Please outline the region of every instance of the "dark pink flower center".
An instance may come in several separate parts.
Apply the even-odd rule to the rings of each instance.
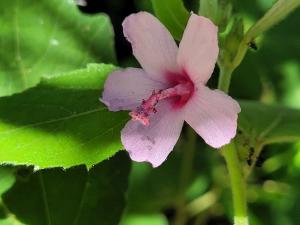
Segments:
[[[152,114],[157,112],[156,108],[155,108],[159,101],[166,99],[170,99],[172,105],[174,109],[180,108],[186,104],[186,103],[192,95],[194,91],[194,84],[184,72],[184,75],[170,74],[167,77],[171,84],[172,82],[172,87],[162,90],[153,90],[152,94],[150,95],[148,99],[142,101],[141,105],[134,110],[129,113],[133,120],[141,121],[140,122],[145,125],[150,125],[149,116]]]

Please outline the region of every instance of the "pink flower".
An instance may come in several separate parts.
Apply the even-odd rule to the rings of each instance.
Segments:
[[[211,90],[205,86],[213,71],[218,54],[217,27],[207,18],[191,14],[182,39],[178,48],[169,31],[151,14],[145,12],[129,15],[123,22],[123,28],[125,36],[132,45],[134,55],[144,69],[132,68],[111,73],[106,81],[101,101],[106,104],[111,111],[126,110],[131,110],[130,114],[132,118],[121,131],[121,139],[125,148],[129,153],[132,160],[140,162],[145,161],[149,162],[155,167],[159,166],[167,157],[174,147],[180,135],[185,120],[204,140],[210,146],[218,148],[228,143],[236,135],[237,123],[237,115],[240,111],[239,104],[229,96],[219,90]]]

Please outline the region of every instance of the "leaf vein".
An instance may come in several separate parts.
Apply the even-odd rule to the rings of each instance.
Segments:
[[[83,116],[85,116],[94,113],[99,112],[103,110],[105,110],[104,106],[103,108],[101,108],[84,112],[82,113],[75,114],[70,116],[59,118],[46,121],[44,121],[36,123],[30,124],[13,129],[4,131],[5,132],[0,132],[1,135],[5,134],[9,134],[20,130],[23,129],[35,127],[47,124],[55,123],[57,122],[64,121],[76,118]]]
[[[39,179],[41,187],[43,202],[45,206],[45,211],[47,222],[48,225],[52,225],[50,214],[49,206],[48,204],[47,195],[45,187],[43,178],[41,173],[39,173]]]

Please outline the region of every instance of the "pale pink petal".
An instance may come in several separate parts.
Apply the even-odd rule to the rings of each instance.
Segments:
[[[199,83],[205,84],[211,76],[217,60],[219,48],[218,47],[217,32],[217,27],[208,19],[204,17],[191,14],[186,28],[179,46],[178,58],[177,58],[179,66],[186,72],[195,83]]]
[[[173,149],[180,135],[182,128],[183,124],[183,120],[181,116],[180,111],[172,111],[170,104],[166,101],[161,102],[157,108],[158,112],[150,117],[150,126],[145,126],[137,121],[129,121],[124,128],[121,133],[121,139],[125,149],[129,152],[131,159],[135,161],[140,162],[146,161],[151,163],[153,167],[157,167],[163,162],[164,162],[169,154]]]
[[[153,90],[158,90],[166,88],[166,85],[160,82],[152,80],[142,69],[132,68],[127,69],[118,71],[111,73],[105,83],[104,88],[103,95],[100,101],[101,101],[108,106],[109,110],[113,111],[126,110],[131,110],[135,109],[139,105],[140,105],[143,99],[147,99],[151,94]]]
[[[240,107],[238,103],[233,99],[229,96],[222,92],[218,90],[211,90],[204,86],[199,86],[193,95],[184,108],[184,118],[189,125],[202,137],[207,144],[215,148],[218,148],[224,145],[229,143],[232,138],[236,135],[237,125],[237,118],[240,111]]]
[[[165,79],[163,75],[167,72],[178,72],[176,59],[178,50],[178,48],[174,40],[168,30],[163,26],[159,20],[150,14],[145,12],[140,12],[136,14],[132,14],[125,19],[123,23],[123,30],[124,34],[132,46],[134,55],[141,65],[146,72],[151,75],[154,79],[159,80],[163,80]]]

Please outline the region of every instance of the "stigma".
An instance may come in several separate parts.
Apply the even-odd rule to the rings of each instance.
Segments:
[[[182,107],[186,103],[193,93],[194,91],[194,86],[192,82],[190,80],[184,79],[184,82],[182,79],[180,82],[175,84],[175,86],[162,90],[153,90],[151,95],[147,99],[142,101],[141,105],[139,106],[134,110],[129,113],[129,114],[132,118],[132,120],[141,122],[143,125],[148,126],[150,123],[149,116],[157,112],[156,105],[162,100],[167,99],[174,100],[170,102],[174,108],[178,108]]]

